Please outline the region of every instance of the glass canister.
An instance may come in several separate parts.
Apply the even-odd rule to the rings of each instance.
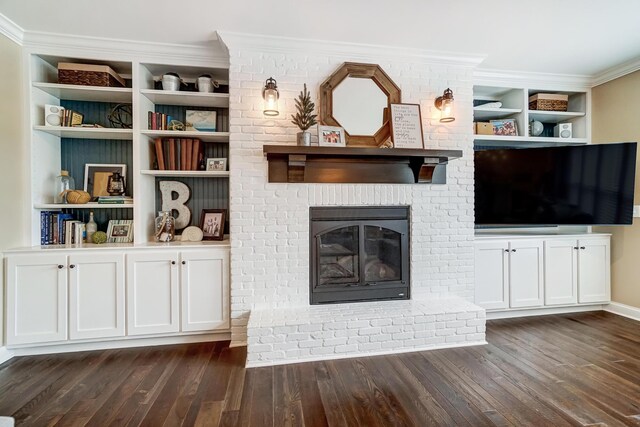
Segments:
[[[175,219],[172,215],[171,211],[159,211],[158,216],[155,220],[155,240],[159,242],[169,242],[174,240],[175,234]]]
[[[75,189],[75,183],[74,178],[70,176],[68,171],[62,169],[60,175],[56,177],[55,184],[55,190],[54,203],[59,204],[66,204],[67,202],[66,197],[68,192]]]

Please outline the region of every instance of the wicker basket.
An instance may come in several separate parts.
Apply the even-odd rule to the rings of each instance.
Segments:
[[[99,65],[68,63],[58,63],[58,82],[62,84],[83,85],[90,86],[113,87],[125,87],[125,82],[123,78],[116,73],[110,66]]]
[[[568,108],[568,95],[564,94],[549,94],[539,93],[529,97],[529,110],[554,111],[559,111],[566,112]]]

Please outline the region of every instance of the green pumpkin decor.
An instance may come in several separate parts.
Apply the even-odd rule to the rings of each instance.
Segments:
[[[105,232],[101,231],[98,231],[94,233],[92,237],[93,243],[98,244],[102,244],[106,242],[107,240],[107,236]]]

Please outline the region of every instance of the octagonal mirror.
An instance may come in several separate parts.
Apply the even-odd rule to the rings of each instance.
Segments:
[[[379,66],[375,64],[345,63],[321,85],[320,96],[320,123],[327,125],[344,127],[348,146],[379,146],[389,139],[390,135],[389,116],[389,108],[391,103],[399,103],[401,99],[401,91]]]

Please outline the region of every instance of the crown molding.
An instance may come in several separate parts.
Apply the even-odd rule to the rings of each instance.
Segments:
[[[579,75],[544,73],[530,72],[477,68],[474,72],[474,83],[486,85],[503,85],[507,84],[514,87],[524,87],[542,89],[549,87],[571,90],[574,89],[588,89],[592,87],[592,77],[587,75]]]
[[[24,35],[23,43],[24,47],[42,53],[54,53],[59,54],[78,55],[84,57],[117,57],[123,59],[146,61],[146,59],[170,63],[174,61],[188,61],[194,65],[228,67],[229,59],[224,47],[216,37],[206,43],[193,45],[150,42],[87,36],[78,36],[55,33],[26,31]]]
[[[22,46],[24,37],[25,30],[7,17],[4,14],[0,13],[0,34],[4,35],[16,43]]]
[[[352,60],[369,60],[379,58],[387,58],[412,62],[476,67],[485,59],[487,55],[461,54],[446,52],[439,52],[413,48],[355,43],[310,39],[305,39],[222,31],[218,31],[218,36],[227,48],[277,54],[288,54],[297,53],[305,55],[316,54],[334,56],[344,56]]]
[[[608,69],[594,76],[592,84],[594,87],[608,82],[632,73],[636,71],[640,70],[640,57],[635,59],[624,63]]]

